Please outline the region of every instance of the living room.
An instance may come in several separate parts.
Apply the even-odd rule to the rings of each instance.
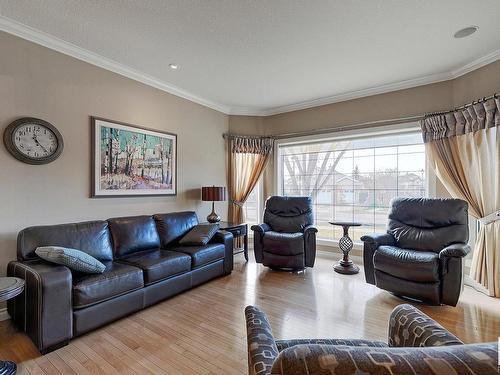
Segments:
[[[120,2],[0,0],[0,110],[2,182],[0,186],[0,374],[146,373],[163,374],[496,374],[499,368],[500,312],[500,89],[500,4],[496,1],[280,1],[182,1]]]

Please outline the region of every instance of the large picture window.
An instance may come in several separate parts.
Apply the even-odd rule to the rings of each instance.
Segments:
[[[324,239],[337,239],[341,237],[341,228],[331,226],[328,222],[333,220],[358,221],[363,223],[363,227],[351,228],[350,234],[355,241],[359,241],[360,236],[368,232],[384,231],[387,220],[387,212],[390,200],[398,196],[417,197],[426,196],[426,162],[424,146],[419,132],[399,134],[383,135],[335,140],[317,140],[310,142],[278,145],[278,182],[279,194],[287,196],[311,196],[314,204],[316,224],[319,230],[318,237]]]

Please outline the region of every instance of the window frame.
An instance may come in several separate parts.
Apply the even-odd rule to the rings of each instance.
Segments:
[[[309,143],[332,142],[353,139],[368,138],[373,136],[377,136],[420,132],[421,128],[418,122],[407,122],[403,123],[372,127],[363,129],[349,130],[290,138],[277,139],[275,142],[274,163],[273,193],[278,196],[282,190],[281,178],[282,168],[280,161],[281,154],[279,148],[284,147]],[[426,196],[431,197],[436,196],[436,176],[431,167],[428,159],[426,156],[426,171],[425,175],[426,181],[425,192]],[[325,246],[338,247],[338,239],[333,239],[317,238],[317,244]],[[354,243],[353,249],[362,249],[362,242],[353,239]]]

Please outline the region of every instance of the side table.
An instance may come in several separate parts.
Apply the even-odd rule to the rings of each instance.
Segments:
[[[244,253],[245,260],[248,261],[248,226],[245,222],[240,224],[223,221],[219,222],[219,229],[227,231],[232,233],[234,238],[243,237],[243,249],[239,249],[235,251],[233,250],[233,254],[237,254]]]
[[[359,271],[359,267],[352,262],[349,258],[349,253],[353,247],[353,242],[348,233],[350,227],[356,226],[360,226],[363,224],[358,222],[351,222],[335,221],[329,223],[333,225],[342,226],[343,230],[343,237],[339,239],[339,246],[343,254],[343,259],[338,262],[334,267],[334,269],[337,273],[346,274],[357,274]]]
[[[0,302],[6,301],[17,296],[23,292],[24,290],[25,283],[23,279],[12,277],[0,277]],[[15,363],[11,361],[0,361],[0,375],[12,375],[16,373],[17,367]]]

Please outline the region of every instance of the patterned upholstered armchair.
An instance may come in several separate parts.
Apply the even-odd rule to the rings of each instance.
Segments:
[[[254,375],[284,374],[289,375],[307,374],[312,375],[385,374],[434,374],[438,375],[453,374],[483,375],[498,374],[498,343],[472,344],[465,344],[432,319],[411,305],[404,304],[396,307],[390,315],[388,344],[378,341],[354,339],[315,339],[275,340],[268,320],[264,312],[253,306],[247,306],[245,310],[247,329],[249,374]]]

